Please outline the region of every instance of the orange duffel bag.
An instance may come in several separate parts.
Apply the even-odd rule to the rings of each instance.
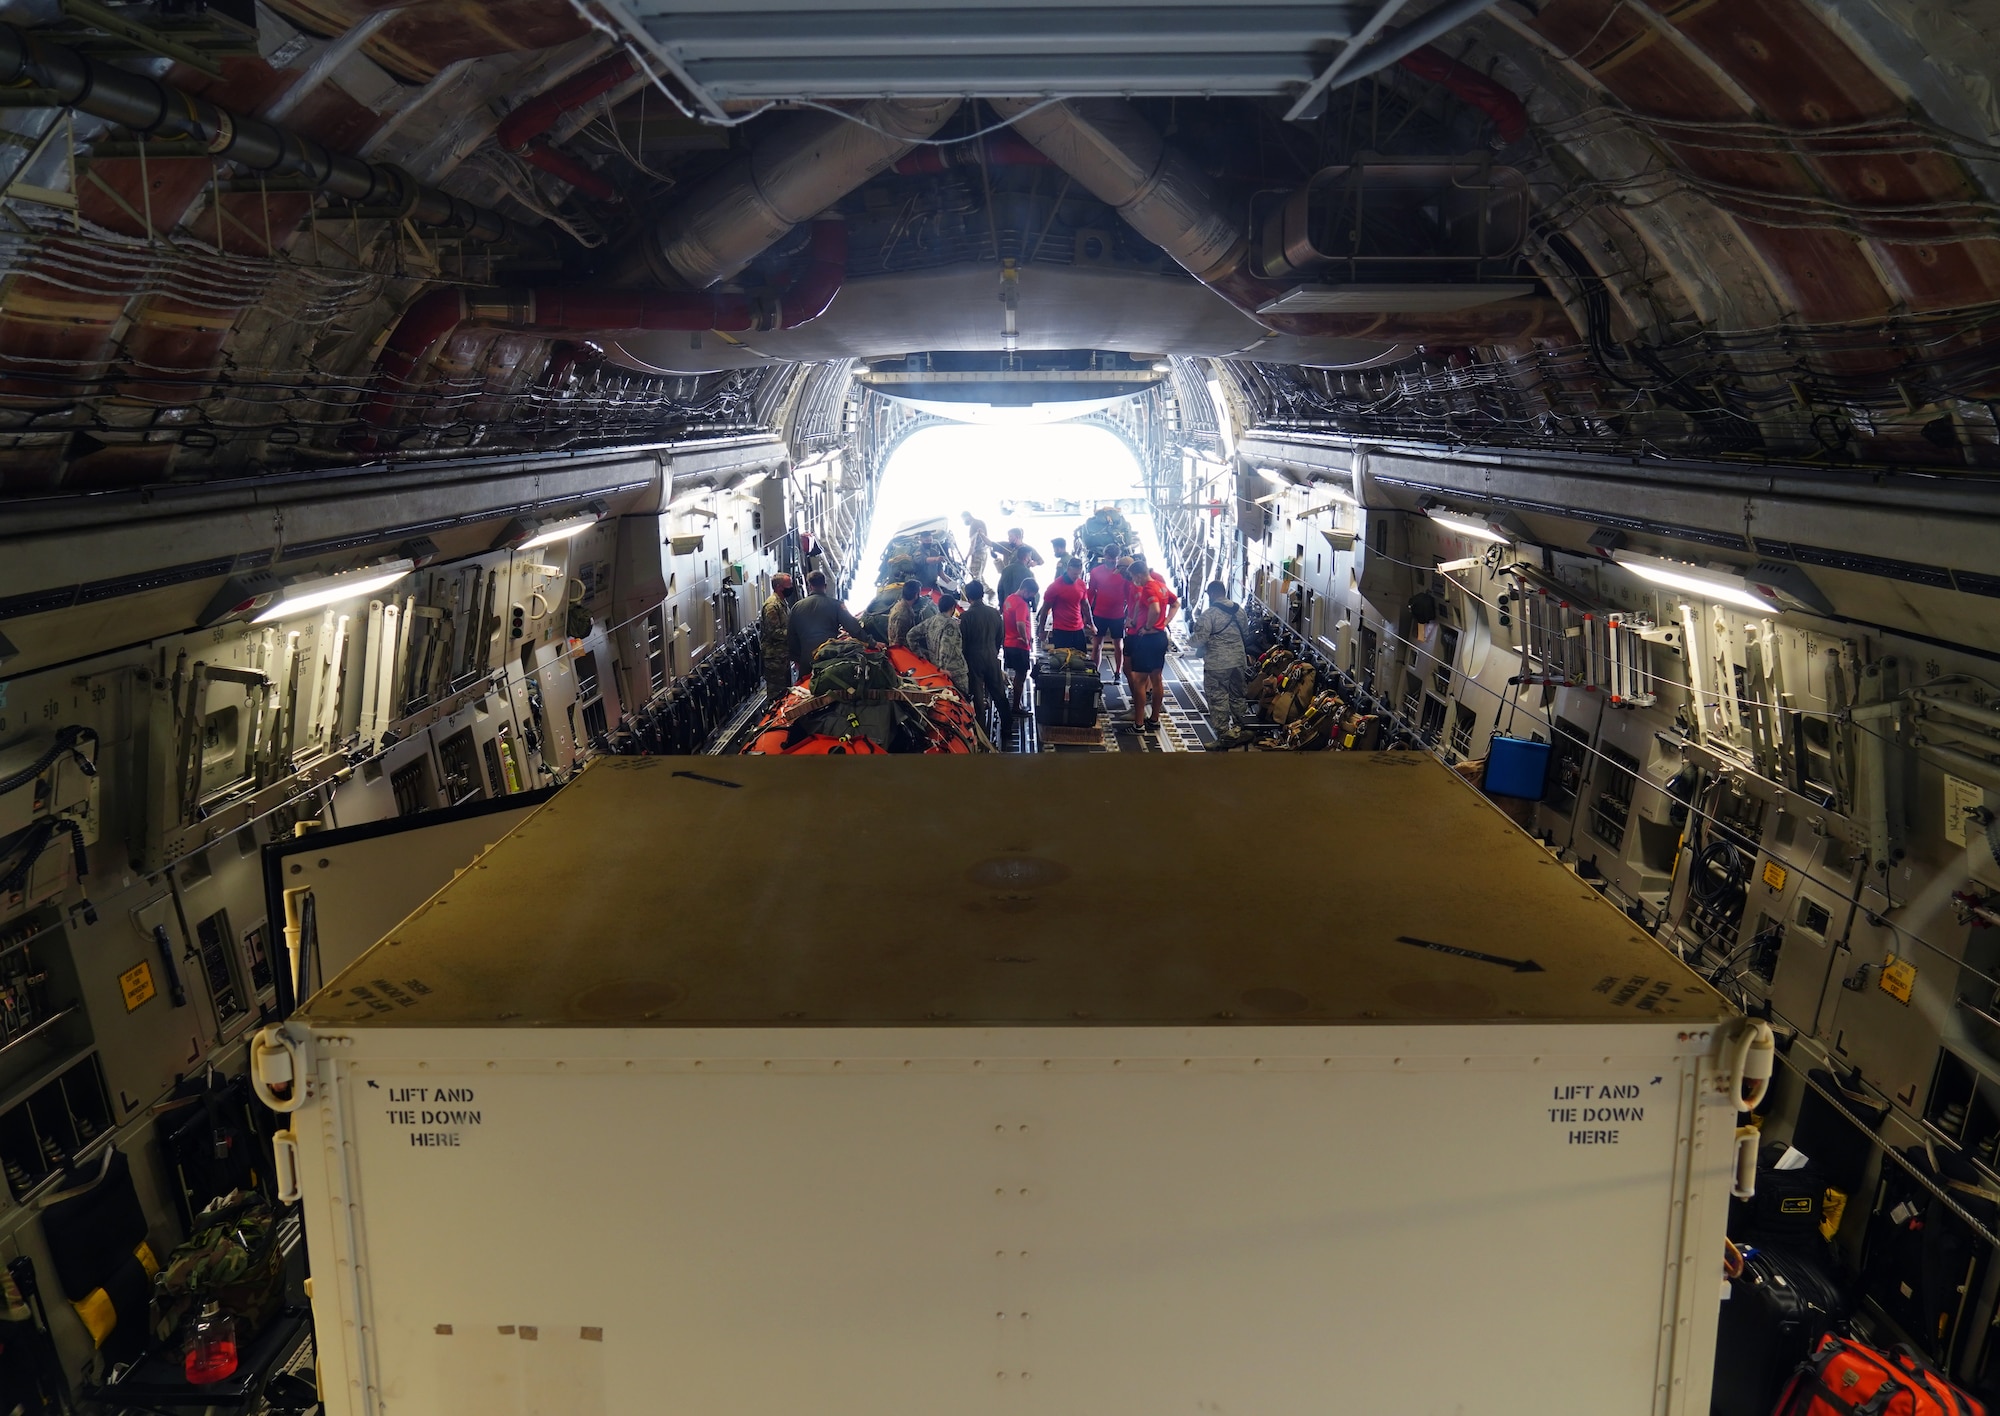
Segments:
[[[1957,1388],[1907,1346],[1892,1355],[1829,1333],[1791,1380],[1775,1409],[1774,1416],[1986,1416],[1985,1406]]]

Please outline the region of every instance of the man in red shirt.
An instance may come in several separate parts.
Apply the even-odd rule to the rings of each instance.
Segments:
[[[1052,618],[1054,627],[1049,640],[1051,647],[1085,651],[1090,643],[1084,617],[1087,593],[1081,579],[1082,565],[1080,559],[1072,557],[1062,563],[1061,571],[1044,596],[1037,620],[1037,631]]]
[[[1093,664],[1100,664],[1104,645],[1108,641],[1112,650],[1114,678],[1123,673],[1121,646],[1131,587],[1122,570],[1113,563],[1110,552],[1101,552],[1089,574],[1087,583],[1094,630],[1090,651]]]
[[[1128,630],[1125,647],[1125,667],[1132,694],[1134,726],[1144,732],[1157,732],[1164,698],[1163,670],[1169,642],[1168,627],[1179,601],[1160,575],[1151,571],[1143,557],[1135,558],[1126,574],[1132,587],[1128,611]],[[1152,701],[1150,715],[1145,711],[1148,698]]]
[[[1021,581],[1013,593],[1007,597],[1003,609],[1003,660],[1005,668],[1012,675],[1011,710],[1017,717],[1021,712],[1027,676],[1032,666],[1032,651],[1034,640],[1034,611],[1040,588],[1031,575]]]

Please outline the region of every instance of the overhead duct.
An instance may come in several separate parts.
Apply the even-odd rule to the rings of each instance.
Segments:
[[[647,233],[638,277],[648,273],[666,290],[629,289],[466,292],[434,289],[408,306],[378,360],[372,390],[359,414],[367,427],[384,427],[429,351],[467,319],[550,332],[588,333],[608,329],[719,331],[794,328],[818,316],[831,302],[845,274],[846,232],[839,222],[816,223],[804,269],[776,302],[740,295],[700,293],[738,271],[803,221],[810,221],[943,125],[958,108],[958,99],[881,101],[867,105],[850,118],[816,111],[795,116],[760,138],[748,152],[704,182]]]
[[[319,189],[357,206],[395,210],[408,220],[480,241],[510,241],[535,249],[549,249],[549,235],[417,181],[403,170],[332,152],[296,132],[233,111],[139,73],[122,69],[14,26],[0,22],[0,85],[25,85],[49,93],[52,106],[69,108],[116,123],[146,137],[190,140],[200,144],[212,159],[231,162],[262,175],[303,177]]]
[[[1119,99],[1072,99],[1040,106],[1031,98],[1000,98],[987,101],[1025,137],[1092,194],[1113,207],[1139,233],[1225,299],[1267,327],[1297,336],[1362,338],[1417,343],[1490,343],[1572,332],[1558,303],[1545,299],[1507,299],[1469,309],[1295,313],[1265,309],[1292,288],[1257,277],[1249,268],[1250,241],[1217,197],[1205,176],[1132,105]]]
[[[731,277],[800,223],[811,219],[902,157],[920,140],[935,134],[960,106],[958,98],[881,100],[869,103],[847,116],[812,110],[790,117],[758,140],[750,150],[702,183],[648,234],[644,254],[652,272],[661,282],[702,289]]]
[[[373,386],[358,415],[363,426],[379,428],[391,422],[404,390],[428,352],[463,323],[477,321],[529,332],[580,333],[608,330],[748,331],[796,328],[820,316],[838,292],[845,274],[848,235],[843,221],[814,222],[810,245],[791,282],[775,297],[711,291],[611,290],[560,287],[470,290],[455,286],[433,289],[409,305],[378,359]]]

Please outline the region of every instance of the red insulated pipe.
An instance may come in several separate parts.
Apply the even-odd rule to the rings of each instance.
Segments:
[[[843,221],[814,222],[809,247],[790,283],[781,292],[775,309],[746,293],[598,290],[552,287],[526,292],[526,316],[505,321],[512,327],[543,332],[583,333],[609,329],[750,331],[760,329],[792,329],[816,319],[830,305],[844,279],[847,250],[847,230]]]
[[[507,115],[496,131],[496,139],[506,151],[520,152],[529,142],[547,132],[564,113],[608,92],[633,75],[635,71],[630,58],[621,53],[575,75],[527,101]]]
[[[358,410],[359,421],[370,428],[384,426],[393,415],[398,394],[408,383],[425,354],[462,324],[468,314],[464,290],[458,287],[441,287],[422,294],[404,310],[398,324],[378,356],[371,387]]]
[[[586,195],[608,202],[619,198],[616,189],[585,166],[548,146],[541,138],[564,114],[612,90],[636,72],[630,58],[621,53],[585,70],[524,103],[505,118],[496,131],[496,141],[504,149],[565,182]]]
[[[618,189],[581,164],[536,139],[518,153],[522,159],[567,183],[580,192],[604,202],[613,202],[619,199]]]
[[[1513,143],[1527,132],[1529,121],[1522,99],[1485,75],[1427,44],[1398,60],[1400,65],[1419,77],[1444,87],[1459,99],[1478,108],[1491,119],[1503,142]]]
[[[378,358],[370,392],[358,411],[359,422],[368,429],[386,427],[425,356],[467,320],[476,319],[510,329],[549,333],[586,333],[610,329],[741,331],[796,328],[822,315],[838,293],[845,276],[848,245],[846,225],[838,220],[813,223],[810,244],[794,275],[774,304],[748,294],[711,291],[642,291],[555,287],[467,292],[455,286],[429,291],[409,305]]]

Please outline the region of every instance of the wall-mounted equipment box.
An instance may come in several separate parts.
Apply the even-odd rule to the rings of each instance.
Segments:
[[[1477,1411],[1482,1416],[1706,1412],[1735,1119],[1726,1045],[1740,1025],[1721,998],[1427,756],[1353,753],[1316,756],[733,759],[682,773],[669,758],[602,758],[252,1048],[259,1089],[293,1115],[329,1413],[566,1411],[635,1416],[672,1404],[753,1416],[914,1416],[941,1411]],[[912,830],[912,803],[980,801],[946,831]]]

